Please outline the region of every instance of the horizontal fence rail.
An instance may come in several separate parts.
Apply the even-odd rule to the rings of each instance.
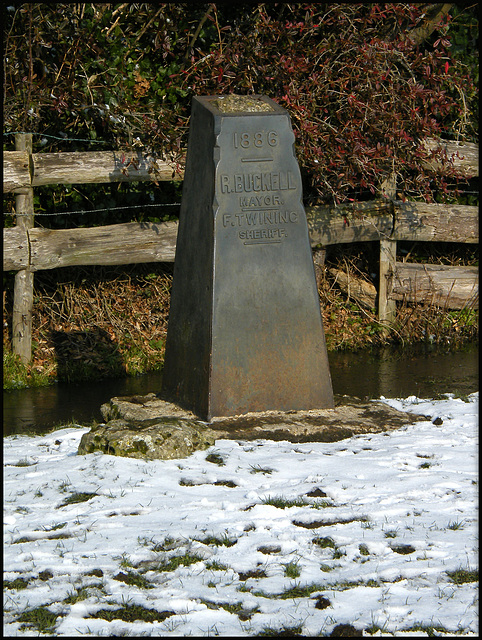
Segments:
[[[472,308],[478,307],[478,267],[462,267],[441,265],[395,262],[394,266],[390,292],[390,299],[395,300],[408,300],[415,303],[425,303],[453,309]]]
[[[312,243],[324,245],[381,240],[379,239],[472,243],[478,243],[479,234],[478,225],[478,207],[462,205],[428,204],[391,200],[335,206],[309,207],[306,210]]]
[[[120,151],[47,153],[28,154],[22,151],[3,151],[4,175],[4,192],[19,192],[26,188],[57,184],[85,184],[119,182],[151,181],[153,182],[182,180],[184,172],[182,166],[140,151]]]
[[[3,184],[4,192],[16,192],[26,188],[57,184],[74,184],[145,181],[171,181],[183,179],[183,165],[174,163],[166,159],[139,151],[120,151],[47,153],[29,153],[25,151],[3,151],[4,177]],[[475,177],[479,176],[478,155],[478,145],[473,143],[458,144],[454,142],[427,140],[423,145],[431,151],[441,146],[447,156],[447,161],[443,164],[435,159],[426,164],[437,170],[445,171],[451,166],[461,175],[468,177]]]
[[[16,134],[16,151],[4,151],[4,192],[16,194],[17,227],[4,228],[3,267],[5,271],[16,271],[12,336],[13,349],[25,363],[31,359],[31,321],[33,302],[33,274],[37,271],[71,266],[112,265],[174,261],[178,225],[176,221],[158,223],[136,222],[87,228],[53,230],[34,227],[33,189],[43,185],[148,181],[179,181],[183,179],[183,165],[140,151],[120,151],[57,153],[31,153],[31,134]],[[396,200],[396,180],[391,176],[385,199],[334,206],[306,207],[312,249],[345,243],[378,241],[380,245],[380,279],[378,295],[372,284],[367,298],[374,302],[377,296],[379,320],[389,326],[394,319],[395,299],[436,304],[449,308],[478,307],[478,268],[412,264],[396,261],[397,240],[478,243],[478,207],[472,206],[421,203]],[[430,151],[442,147],[446,156],[446,161],[433,160],[426,163],[441,173],[454,169],[460,176],[478,177],[478,144],[427,140],[423,143]],[[342,274],[337,274],[337,281],[343,282]]]
[[[88,228],[54,230],[38,228],[23,229],[16,227],[4,229],[4,247],[3,270],[20,270],[28,267],[33,271],[69,266],[106,265],[116,265],[151,262],[174,262],[178,222],[173,221],[159,223],[135,222]],[[477,207],[416,204],[393,201],[389,203],[376,202],[336,207],[306,207],[311,247],[357,242],[378,241],[382,239],[472,243],[478,243],[478,216]]]

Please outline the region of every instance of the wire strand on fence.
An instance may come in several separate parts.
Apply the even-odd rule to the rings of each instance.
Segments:
[[[37,132],[4,132],[3,134],[4,136],[21,135],[33,135],[40,136],[43,138],[49,138],[62,141],[87,142],[97,144],[103,144],[112,145],[113,142],[104,141],[100,140],[88,139],[82,139],[66,137],[62,137],[54,136],[49,134],[45,134]]]
[[[103,212],[140,209],[150,207],[179,207],[181,203],[155,203],[157,204],[134,205],[128,206],[102,208],[98,209],[60,212],[50,213],[34,212],[35,218],[40,216],[45,217],[72,215],[91,214]],[[4,132],[3,136],[22,135],[34,135],[57,140],[64,141],[85,142],[97,144],[104,144],[111,145],[114,143],[100,140],[83,139],[66,137],[61,137],[35,132],[28,133],[26,132]],[[32,215],[28,213],[18,213],[13,211],[3,213],[4,217],[13,215],[20,216]]]
[[[166,207],[177,207],[181,205],[181,203],[151,203],[151,204],[111,207],[88,210],[82,210],[62,212],[48,213],[35,212],[33,217],[44,216],[59,216],[83,214],[91,214],[101,212],[141,209],[155,207],[159,208]],[[3,216],[17,215],[15,216],[33,215],[29,213],[18,213],[14,211],[10,212],[4,212]]]

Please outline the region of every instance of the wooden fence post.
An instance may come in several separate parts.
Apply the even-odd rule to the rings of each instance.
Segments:
[[[390,287],[390,279],[393,275],[394,267],[396,259],[396,241],[384,237],[380,242],[379,277],[378,306],[378,313],[379,321],[388,327],[394,323],[396,315],[396,301],[388,298]],[[393,200],[396,196],[396,174],[394,171],[381,186],[383,195],[388,198]]]
[[[12,347],[15,354],[19,355],[22,363],[28,364],[31,359],[33,292],[33,273],[28,265],[27,268],[18,272],[15,277],[12,328]],[[17,227],[26,230],[32,228],[34,224],[33,188],[23,188],[21,193],[16,193],[16,211],[17,215],[16,222]],[[28,151],[29,157],[32,152],[32,134],[15,134],[16,151]]]

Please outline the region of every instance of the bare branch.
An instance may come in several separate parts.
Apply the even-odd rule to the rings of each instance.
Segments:
[[[443,4],[436,4],[431,7],[432,11],[428,14],[421,24],[411,31],[408,35],[409,39],[416,45],[422,44],[432,33],[436,29],[443,17],[447,16],[454,3],[445,3]]]
[[[213,9],[215,5],[211,4],[206,12],[202,18],[189,44],[186,51],[183,61],[186,62],[188,59],[189,54],[194,45],[195,42],[205,22],[209,16]]]

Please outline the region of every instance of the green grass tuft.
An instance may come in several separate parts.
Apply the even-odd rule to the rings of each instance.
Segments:
[[[203,558],[194,554],[188,552],[183,555],[173,556],[166,560],[161,561],[156,567],[157,571],[165,572],[177,570],[176,569],[181,566],[189,566],[203,560]]]
[[[125,622],[133,622],[137,621],[152,622],[161,622],[171,616],[175,615],[175,611],[158,611],[154,609],[149,609],[139,605],[124,604],[123,606],[117,609],[102,609],[93,614],[85,617],[90,618],[100,618],[108,621],[117,620],[121,620]]]
[[[14,590],[21,590],[27,588],[29,583],[27,579],[20,577],[10,581],[8,580],[3,580],[3,589]]]
[[[397,545],[391,545],[391,549],[396,553],[404,555],[407,555],[415,552],[417,550],[412,545],[408,544],[401,544]]]
[[[261,465],[250,465],[251,470],[250,473],[252,474],[257,473],[261,473],[266,475],[270,475],[274,470],[270,468],[264,467],[259,466]]]
[[[21,630],[25,629],[28,625],[33,625],[40,633],[52,633],[58,616],[58,614],[52,612],[44,606],[42,606],[23,612],[17,619],[18,622],[26,623],[20,627]]]
[[[34,466],[39,463],[35,462],[37,461],[30,461],[25,457],[17,462],[17,463],[12,465],[12,466],[21,467],[25,467]]]
[[[88,586],[81,587],[81,588],[71,592],[63,601],[64,603],[69,604],[74,604],[81,601],[88,599],[92,594],[94,586],[92,585]],[[96,589],[101,589],[103,592],[103,587],[100,585],[96,585]]]
[[[56,507],[61,508],[68,505],[80,503],[85,502],[93,498],[99,494],[92,492],[94,493],[83,492],[75,492],[66,498],[61,504]]]
[[[302,498],[296,498],[291,500],[284,498],[281,496],[268,496],[261,501],[262,504],[269,505],[282,509],[286,508],[297,507],[311,506],[310,502],[305,500]]]
[[[269,596],[274,598],[278,597],[283,600],[287,599],[304,598],[310,597],[311,594],[318,591],[325,591],[325,585],[315,584],[310,584],[303,586],[297,585],[286,590],[278,596]]]
[[[19,356],[13,353],[8,349],[4,347],[3,358],[3,388],[6,390],[23,389],[31,387],[40,387],[49,385],[52,382],[47,373],[40,372],[32,366],[23,364]],[[32,345],[35,352],[35,345],[33,341]]]
[[[230,538],[225,534],[221,537],[217,537],[213,535],[200,539],[195,539],[203,544],[208,545],[221,546],[230,547],[235,545],[237,541]]]
[[[302,634],[302,625],[297,625],[290,627],[284,626],[280,629],[273,628],[268,626],[263,628],[257,635],[259,636],[276,637],[290,637]]]
[[[456,584],[460,584],[474,582],[478,582],[478,570],[468,570],[460,568],[453,571],[448,571],[446,572],[450,579]]]
[[[237,486],[238,486],[234,481],[230,480],[217,480],[219,481],[215,481],[213,484],[217,486],[225,486],[230,488],[234,488]]]
[[[224,458],[219,454],[214,452],[212,452],[205,457],[206,461],[216,464],[219,466],[224,466],[225,464]]]
[[[128,571],[126,573],[120,572],[112,578],[123,583],[133,586],[135,586],[141,589],[147,589],[154,588],[155,585],[149,581],[142,575],[136,572]]]
[[[301,570],[298,562],[293,561],[284,565],[285,568],[284,573],[285,576],[293,579],[298,578],[301,574]]]
[[[147,543],[152,543],[151,550],[155,552],[168,551],[176,548],[182,546],[183,542],[170,536],[166,536],[162,542],[157,543],[152,540],[147,541]]]
[[[313,544],[314,544],[322,548],[335,548],[335,544],[334,540],[330,537],[317,537],[312,540]]]
[[[206,563],[206,569],[214,571],[226,571],[230,568],[229,567],[215,560],[213,560]]]

